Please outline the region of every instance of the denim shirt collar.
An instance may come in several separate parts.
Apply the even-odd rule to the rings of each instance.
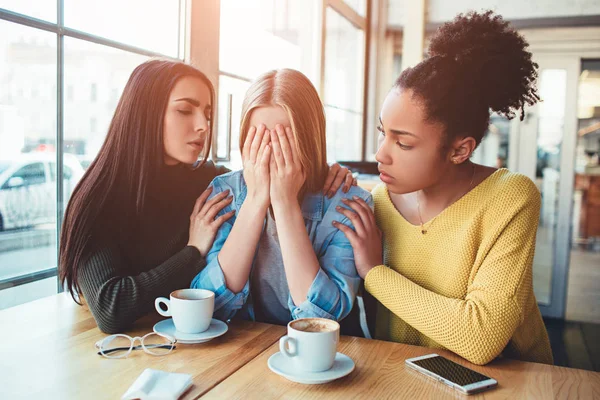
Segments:
[[[305,194],[301,207],[302,214],[304,219],[316,221],[320,221],[323,219],[325,204],[325,200],[324,196],[320,191],[315,193],[309,193]],[[244,201],[246,197],[247,193],[247,187],[244,181],[240,193],[236,200],[239,209]]]

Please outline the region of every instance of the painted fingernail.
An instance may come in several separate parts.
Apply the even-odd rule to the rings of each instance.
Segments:
[[[342,207],[340,206],[336,206],[336,210],[340,211],[341,209],[342,211]]]
[[[338,222],[337,221],[333,221],[332,224],[332,225],[337,226]]]
[[[353,196],[354,201],[355,200],[358,200],[360,198],[357,196]]]

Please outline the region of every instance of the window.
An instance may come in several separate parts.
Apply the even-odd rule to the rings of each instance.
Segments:
[[[365,35],[363,30],[355,26],[332,8],[328,7],[326,11],[326,33],[324,58],[324,100],[327,118],[327,150],[328,160],[360,160],[362,156],[364,91],[364,77],[365,53],[357,50],[365,48]]]
[[[97,122],[96,118],[90,118],[90,133],[96,133],[96,130]]]
[[[241,155],[239,151],[239,128],[241,121],[242,104],[245,93],[249,86],[249,82],[244,80],[236,79],[226,76],[221,76],[219,80],[219,102],[217,110],[218,112],[218,130],[219,134],[217,140],[217,157],[221,159],[230,161],[232,166],[242,166]]]
[[[58,4],[57,0],[0,0],[0,86],[6,90],[0,91],[0,172],[0,309],[56,293],[57,289],[56,271],[57,263],[57,220],[65,210],[56,211],[59,204],[66,205],[74,188],[101,145],[119,97],[131,72],[137,65],[153,56],[178,58],[183,56],[181,36],[184,26],[185,0],[132,0],[128,2],[79,0],[60,0],[64,7],[64,25],[57,24]],[[57,182],[63,182],[62,204],[57,201]],[[57,90],[63,90],[64,105],[57,106]],[[57,168],[56,161],[60,154],[63,160],[62,168]],[[14,13],[20,13],[19,22],[12,22]],[[59,62],[63,62],[61,74],[57,74]],[[143,19],[138,16],[140,10],[144,11]],[[62,127],[63,132],[57,132],[57,126]]]
[[[94,158],[102,145],[119,98],[130,75],[136,66],[147,60],[148,57],[101,45],[67,37],[64,44],[65,52],[64,81],[66,85],[89,87],[92,95],[88,98],[81,98],[76,102],[65,104],[64,134],[65,152],[79,155],[85,158]],[[107,97],[98,95],[97,88],[103,88],[104,92],[110,93],[116,100]]]
[[[63,178],[64,180],[68,180],[72,178],[73,176],[73,170],[67,165],[63,165]],[[54,183],[56,180],[56,163],[52,162],[50,164],[50,178]]]
[[[10,167],[10,163],[8,162],[0,162],[0,174],[1,174]]]
[[[70,167],[64,164],[63,169],[63,179],[66,180],[70,180],[72,177],[73,173]],[[52,181],[55,182],[56,180],[56,163],[50,162],[49,167],[50,165],[50,176]]]
[[[51,22],[56,22],[57,10],[57,5],[56,0],[0,0],[0,7],[17,13],[24,14],[32,17]]]
[[[5,83],[11,82],[16,87],[15,94],[10,101],[4,94],[0,94],[0,142],[0,157],[10,157],[25,151],[30,151],[41,143],[54,144],[56,136],[56,126],[51,123],[56,113],[56,97],[41,96],[39,91],[32,89],[46,82],[55,82],[57,77],[56,34],[42,31],[0,20],[0,82]]]
[[[97,100],[97,85],[94,83],[92,83],[90,87],[90,101],[92,102],[96,102]]]
[[[24,275],[56,268],[56,193],[52,183],[46,181],[45,157],[55,158],[56,130],[56,95],[48,96],[44,85],[57,85],[57,44],[56,34],[5,21],[0,19],[0,81],[3,88],[10,84],[12,95],[8,97],[4,89],[0,94],[0,163],[7,166],[4,175],[0,177],[0,283]],[[56,282],[52,292],[23,293],[17,297],[18,288],[4,290],[0,285],[0,309],[49,294],[56,293]],[[52,1],[36,1],[30,2],[14,1],[9,4],[0,0],[0,7],[15,6],[14,11],[19,12],[35,11],[35,17],[43,18],[45,4]]]
[[[71,28],[143,49],[173,57],[182,57],[180,46],[181,26],[180,15],[182,2],[178,0],[106,0],[102,1],[86,0],[64,0],[65,27]]]
[[[293,68],[301,71],[315,81],[318,69],[314,63],[317,61],[317,48],[314,38],[318,29],[317,2],[301,0],[221,0],[220,52],[220,71],[249,79],[253,79],[262,73],[276,68]]]
[[[235,0],[221,0],[220,52],[220,81],[227,88],[219,88],[219,107],[217,139],[215,144],[217,160],[229,161],[229,166],[234,169],[242,167],[238,152],[238,126],[234,120],[241,111],[237,99],[244,96],[244,82],[248,82],[267,71],[285,67],[299,70],[308,76],[319,91],[325,106],[327,125],[327,148],[328,160],[361,160],[363,156],[365,94],[366,22],[367,0],[323,0],[319,1],[291,0],[251,0],[242,2]],[[324,27],[319,23],[325,11]],[[233,89],[234,80],[240,84]],[[322,28],[325,32],[323,42]]]
[[[321,6],[320,2],[300,0],[221,0],[219,67],[221,72],[219,80],[218,135],[215,143],[217,160],[227,161],[230,168],[237,169],[242,167],[239,151],[239,124],[241,116],[241,103],[251,80],[272,69],[291,68],[303,71],[318,89],[319,73],[318,57],[319,41],[319,13]]]
[[[17,178],[22,180],[24,186],[29,186],[42,184],[46,182],[46,179],[44,165],[40,162],[36,163],[30,164],[21,168],[11,176],[11,179]]]
[[[473,162],[496,168],[508,168],[509,147],[510,129],[511,121],[504,117],[496,114],[491,115],[489,127],[480,144],[473,153],[472,158]]]

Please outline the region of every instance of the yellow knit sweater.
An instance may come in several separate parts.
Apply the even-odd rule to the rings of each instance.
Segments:
[[[381,339],[434,348],[446,348],[475,364],[486,364],[501,354],[509,358],[552,364],[553,360],[548,337],[533,291],[532,280],[532,265],[540,206],[540,195],[534,184],[526,177],[501,168],[427,224],[428,232],[423,235],[419,226],[412,225],[394,208],[385,185],[380,185],[373,190],[376,220],[384,235],[384,265],[373,268],[366,276],[365,287],[379,302],[376,336]]]

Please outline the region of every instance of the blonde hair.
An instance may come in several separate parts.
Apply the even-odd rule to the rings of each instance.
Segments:
[[[240,151],[242,151],[243,145],[248,133],[250,118],[254,109],[262,107],[281,106],[288,114],[300,162],[307,178],[300,193],[313,193],[321,190],[327,177],[328,169],[326,154],[326,125],[323,105],[316,90],[308,78],[300,72],[292,69],[280,69],[267,72],[256,79],[247,90],[243,103],[240,131]]]

